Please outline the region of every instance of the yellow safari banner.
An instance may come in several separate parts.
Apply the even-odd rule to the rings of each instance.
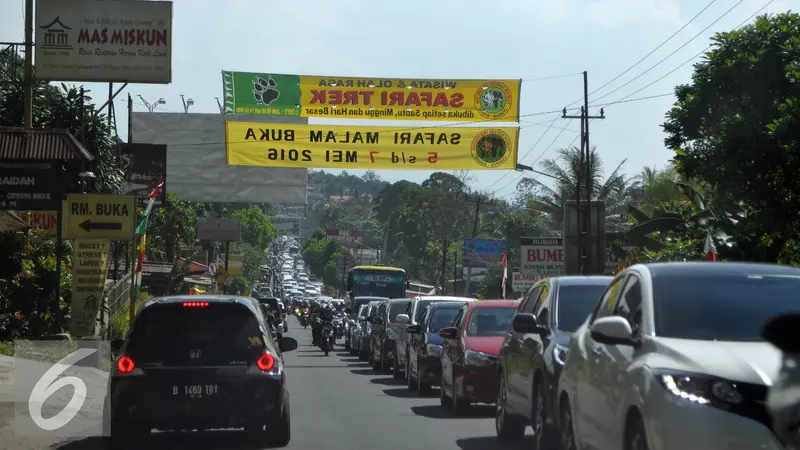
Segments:
[[[461,80],[331,77],[226,71],[223,75],[225,113],[270,116],[314,117],[320,118],[446,121],[469,122],[517,122],[519,118],[519,107],[521,80]]]
[[[508,170],[516,169],[519,129],[515,127],[499,128],[426,127],[420,128],[352,126],[283,124],[273,124],[227,121],[226,126],[226,147],[227,163],[231,165],[273,167],[402,170]]]

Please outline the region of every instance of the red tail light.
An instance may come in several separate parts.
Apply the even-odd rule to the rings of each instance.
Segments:
[[[273,369],[275,364],[275,358],[269,353],[263,353],[257,361],[258,368],[262,371],[269,371]]]
[[[123,355],[118,359],[117,364],[117,368],[118,372],[124,374],[128,374],[132,372],[135,368],[135,364],[133,360],[127,355]]]
[[[182,306],[185,307],[190,307],[194,308],[201,307],[207,307],[209,306],[209,302],[197,301],[193,301],[191,302],[183,302]]]

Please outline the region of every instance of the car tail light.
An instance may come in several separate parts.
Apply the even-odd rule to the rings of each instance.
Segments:
[[[209,302],[199,301],[193,301],[191,302],[183,302],[182,306],[185,307],[190,308],[207,307],[209,306]]]
[[[117,361],[117,368],[118,372],[124,374],[128,374],[132,372],[135,368],[135,364],[133,360],[127,355],[122,355]]]
[[[257,365],[260,370],[265,372],[269,371],[273,369],[275,364],[275,358],[269,353],[263,353],[257,361]]]

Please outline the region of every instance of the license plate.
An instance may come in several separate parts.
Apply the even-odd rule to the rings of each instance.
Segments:
[[[219,390],[217,384],[189,384],[185,385],[172,385],[172,395],[176,397],[194,399],[201,399],[218,395]]]

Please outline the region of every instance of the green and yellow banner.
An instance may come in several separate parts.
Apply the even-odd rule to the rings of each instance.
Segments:
[[[350,119],[409,120],[471,122],[517,122],[519,118],[519,105],[521,80],[464,80],[332,77],[225,71],[223,77],[225,114],[233,114]]]
[[[519,127],[502,128],[424,127],[417,128],[288,124],[226,121],[226,147],[227,163],[231,165],[269,167],[402,170],[514,170],[517,164]]]

